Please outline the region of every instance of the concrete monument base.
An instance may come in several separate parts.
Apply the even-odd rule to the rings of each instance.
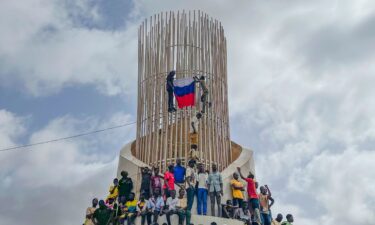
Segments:
[[[237,167],[240,167],[243,172],[247,174],[248,171],[252,171],[255,175],[255,168],[253,155],[253,151],[241,147],[242,146],[236,145],[240,147],[237,153],[235,160],[226,168],[221,172],[223,180],[224,195],[222,198],[222,203],[225,203],[227,199],[232,199],[230,184],[232,177],[233,173],[237,171]],[[134,191],[138,199],[139,193],[141,178],[140,168],[142,167],[149,166],[144,163],[135,157],[132,153],[132,145],[134,146],[133,141],[124,146],[120,153],[119,160],[117,175],[120,179],[120,174],[123,170],[128,172],[133,181],[134,185]],[[201,216],[197,215],[196,206],[196,198],[192,210],[192,223],[197,224],[202,224],[204,225],[212,223],[210,222],[215,222],[219,225],[228,224],[235,225],[244,223],[237,220],[230,220],[222,218],[207,216]],[[210,201],[208,196],[207,205],[207,211],[208,215],[211,215],[210,205]],[[162,216],[159,220],[159,224],[165,223],[165,216]],[[172,220],[176,221],[172,224],[177,224],[177,215]],[[136,224],[140,223],[140,219]]]

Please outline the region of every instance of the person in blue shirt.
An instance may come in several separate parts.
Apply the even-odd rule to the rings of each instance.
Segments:
[[[181,159],[178,158],[176,161],[176,164],[174,168],[174,173],[175,183],[182,185],[184,184],[185,180],[186,168],[182,166],[181,165]]]

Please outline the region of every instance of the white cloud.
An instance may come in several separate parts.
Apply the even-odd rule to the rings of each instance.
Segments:
[[[127,29],[109,32],[97,29],[91,29],[75,25],[70,17],[75,13],[80,13],[95,21],[100,19],[96,12],[95,7],[90,7],[90,1],[77,1],[74,8],[65,7],[57,1],[32,0],[24,2],[13,1],[3,2],[0,11],[0,28],[2,32],[0,39],[0,80],[3,85],[18,85],[26,88],[26,92],[36,96],[53,94],[58,92],[65,86],[87,84],[97,87],[103,93],[108,95],[127,94],[135,91],[134,84],[136,80],[136,66],[132,63],[136,60],[137,40],[137,26],[131,23],[127,23]]]
[[[273,212],[294,213],[297,224],[307,225],[321,223],[328,225],[345,224],[370,225],[373,220],[374,202],[374,169],[371,160],[374,156],[375,133],[374,76],[374,2],[369,0],[347,1],[290,1],[286,4],[278,1],[240,1],[235,4],[227,1],[153,1],[135,1],[135,8],[129,15],[151,15],[160,11],[183,9],[199,9],[222,21],[228,41],[228,74],[230,89],[229,95],[232,135],[242,145],[255,147],[257,175],[261,183],[269,183],[277,203]],[[108,95],[130,92],[134,94],[136,74],[136,29],[138,22],[128,23],[126,30],[110,31],[83,28],[72,23],[65,8],[53,1],[31,1],[27,2],[9,1],[0,6],[0,27],[3,34],[0,38],[0,85],[21,84],[33,95],[46,95],[57,92],[65,86],[80,84],[91,84]],[[97,152],[91,154],[90,147],[97,145],[96,140],[85,139],[62,145],[56,145],[55,149],[42,149],[43,153],[31,161],[28,157],[14,158],[25,164],[17,172],[32,185],[43,184],[48,187],[67,178],[79,186],[79,176],[94,169],[98,171],[103,162],[98,162]],[[73,118],[66,117],[51,121],[47,127],[31,136],[34,141],[74,133],[80,123]],[[16,125],[11,129],[0,129],[0,140],[7,145],[15,144],[25,126],[22,118],[3,112],[3,121]],[[89,18],[97,22],[101,19],[95,8],[88,7],[88,1],[80,1],[78,9]],[[42,164],[61,158],[62,162],[57,163],[56,167],[73,178],[65,176],[58,178]],[[91,189],[87,186],[81,191],[76,188],[64,189],[66,199],[85,194]],[[4,184],[14,184],[16,178],[11,171],[4,178]],[[121,115],[112,117],[113,125],[127,116]],[[104,143],[111,143],[111,135],[103,136]],[[61,209],[62,214],[78,214],[67,209]],[[89,123],[100,124],[105,122],[88,119]],[[69,170],[64,167],[64,163],[72,164]],[[92,190],[103,190],[104,184],[101,188],[94,186]],[[37,179],[39,183],[33,184],[30,178]],[[84,211],[84,206],[80,205],[76,210]],[[109,168],[103,177],[109,178]],[[32,165],[34,160],[42,165]],[[1,221],[10,221],[7,217]]]
[[[314,157],[305,167],[293,172],[289,182],[290,190],[297,192],[302,192],[311,196],[325,209],[325,213],[320,217],[321,223],[326,219],[332,221],[327,224],[348,224],[353,223],[371,225],[375,219],[375,215],[372,213],[375,209],[374,203],[375,191],[375,184],[373,178],[375,175],[375,170],[373,160],[375,156],[375,152],[370,151],[347,150],[341,153],[335,154],[324,152]]]
[[[0,186],[0,200],[4,202],[13,202],[13,207],[6,206],[0,207],[0,211],[5,212],[0,217],[1,223],[21,224],[27,222],[34,224],[70,224],[84,219],[84,211],[93,197],[105,198],[108,187],[116,173],[117,157],[117,152],[135,134],[134,125],[99,134],[22,149],[14,151],[2,152],[0,156],[1,167],[0,178],[3,181]],[[115,125],[129,123],[132,118],[126,114],[119,112],[114,114],[107,121],[94,117],[83,119],[67,116],[57,118],[51,121],[43,128],[30,134],[29,142],[32,143],[69,136],[96,129],[101,129]],[[5,147],[11,142],[13,146],[18,143],[12,140],[28,130],[26,122],[16,115],[6,110],[0,110],[0,144]],[[21,217],[16,215],[21,211],[28,211]],[[50,214],[52,216],[40,216],[44,213]],[[56,211],[64,213],[56,215]],[[66,217],[67,213],[71,215]]]

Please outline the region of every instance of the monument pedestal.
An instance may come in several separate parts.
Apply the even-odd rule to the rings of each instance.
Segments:
[[[224,194],[222,198],[222,203],[225,203],[227,199],[232,199],[230,183],[233,173],[237,171],[237,167],[240,167],[243,172],[247,174],[248,171],[252,171],[255,175],[254,167],[255,168],[253,155],[253,151],[244,148],[234,143],[231,145],[238,149],[232,149],[236,157],[234,161],[226,168],[221,172],[223,181],[223,190]],[[144,163],[135,157],[132,152],[132,147],[134,147],[134,142],[128,144],[123,147],[120,153],[119,159],[118,170],[117,172],[118,178],[122,177],[120,175],[121,171],[127,171],[129,175],[132,179],[134,184],[134,188],[133,190],[136,194],[136,198],[139,198],[140,191],[141,177],[141,167],[149,166]],[[204,216],[198,216],[196,208],[197,199],[195,198],[191,214],[192,214],[192,223],[197,224],[210,224],[211,222],[215,222],[218,224],[229,224],[228,221],[230,221],[231,225],[240,224],[244,224],[237,220],[229,220],[225,219],[216,217]],[[210,200],[208,196],[207,201],[207,215],[211,215]],[[165,220],[165,216],[162,216],[159,220],[159,224]],[[176,221],[177,225],[177,216],[174,216]],[[178,190],[178,186],[176,189]]]

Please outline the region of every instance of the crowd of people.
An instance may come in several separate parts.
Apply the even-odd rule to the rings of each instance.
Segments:
[[[167,225],[171,225],[171,216],[177,216],[179,225],[185,224],[192,225],[191,220],[191,213],[193,209],[193,204],[196,198],[197,203],[196,212],[199,215],[207,215],[207,200],[209,195],[211,210],[211,215],[226,218],[237,219],[243,221],[247,225],[292,225],[294,220],[291,214],[286,215],[286,219],[283,223],[283,217],[280,213],[274,218],[272,217],[271,208],[274,202],[270,188],[266,185],[260,187],[258,192],[258,185],[253,174],[250,171],[246,177],[242,173],[241,169],[237,168],[237,172],[233,174],[233,178],[230,182],[232,198],[226,199],[225,203],[222,203],[223,191],[223,179],[215,164],[213,164],[210,171],[205,169],[203,164],[190,160],[186,169],[182,164],[180,159],[176,159],[176,165],[169,165],[167,171],[161,175],[158,167],[151,168],[145,167],[141,168],[141,183],[139,193],[139,198],[137,201],[133,182],[126,171],[122,171],[120,179],[115,178],[109,189],[109,194],[105,200],[99,200],[95,197],[92,201],[92,206],[87,208],[84,225],[119,225],[126,224],[131,225],[135,224],[135,220],[140,219],[142,225],[157,225],[160,217],[165,216],[167,221]],[[242,181],[246,181],[245,186]]]

